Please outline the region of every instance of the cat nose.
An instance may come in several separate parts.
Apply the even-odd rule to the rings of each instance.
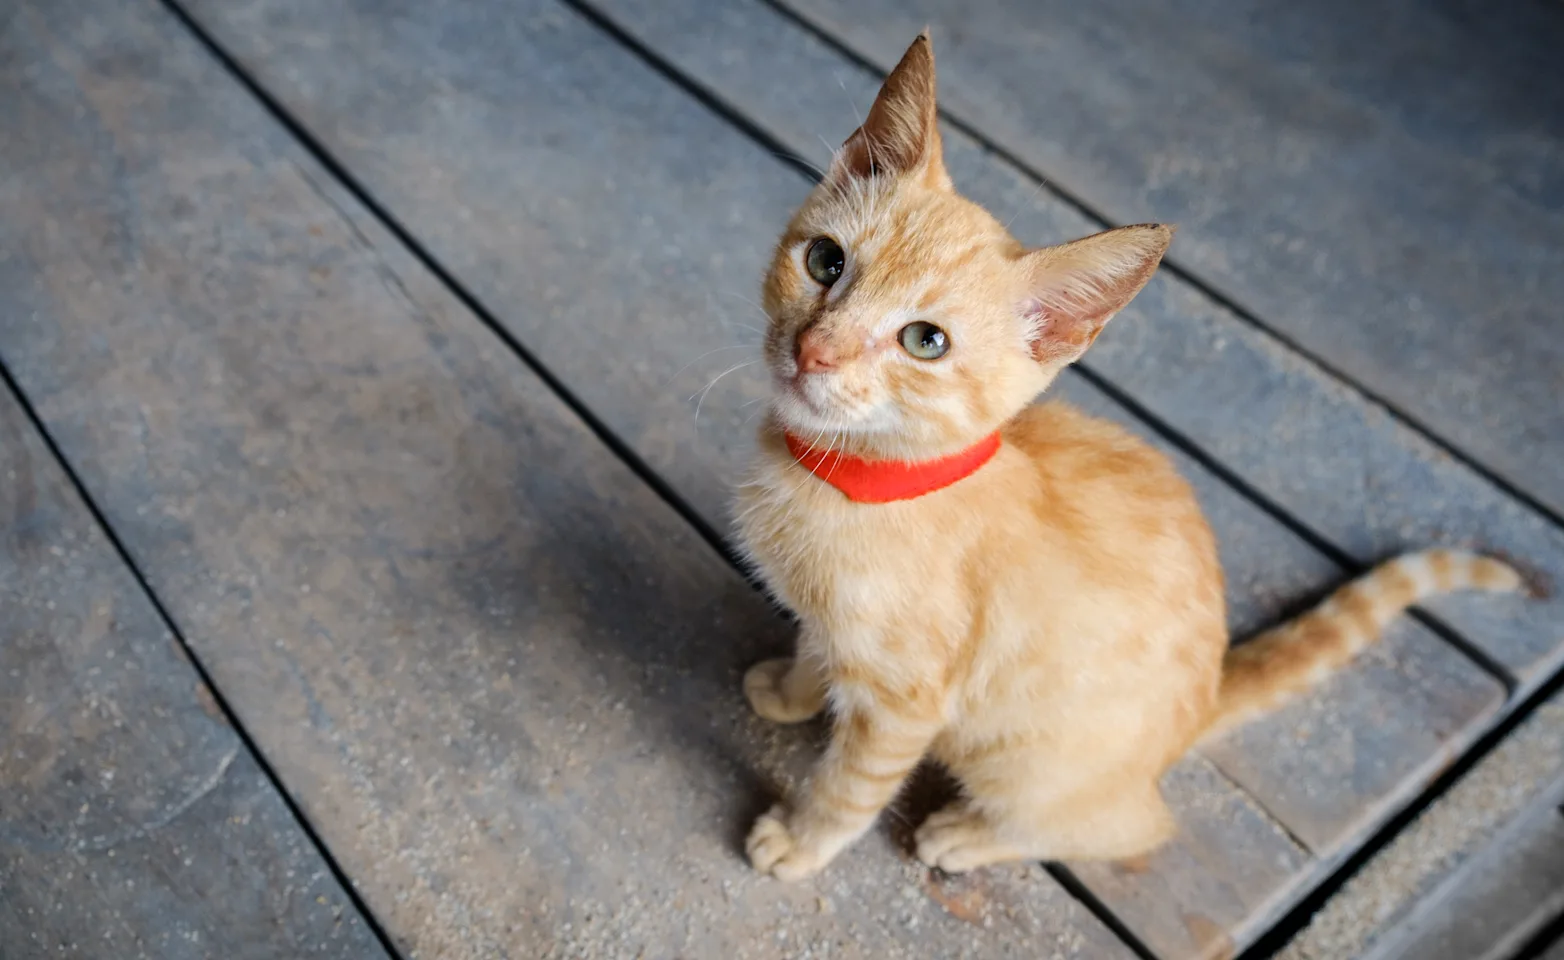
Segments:
[[[830,369],[835,366],[836,356],[816,330],[811,329],[803,332],[798,338],[795,357],[799,373],[812,373]]]

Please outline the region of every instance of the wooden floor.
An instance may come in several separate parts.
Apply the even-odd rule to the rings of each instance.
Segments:
[[[1181,223],[1169,265],[1054,392],[1166,448],[1196,486],[1222,543],[1235,636],[1251,634],[1383,555],[1439,542],[1502,551],[1551,581],[1564,581],[1564,125],[1564,7],[1397,0],[1376,4],[1023,0],[727,0],[12,0],[0,10],[0,850],[0,957],[255,958],[1226,957],[1250,948],[1564,665],[1564,599],[1440,598],[1313,696],[1188,759],[1167,779],[1184,831],[1145,868],[1039,864],[957,878],[930,877],[902,851],[912,803],[813,882],[788,887],[752,874],[737,850],[749,820],[808,767],[822,732],[774,730],[748,715],[737,686],[741,668],[789,643],[789,627],[725,558],[726,502],[759,402],[757,278],[778,230],[812,183],[790,156],[818,163],[855,125],[885,70],[924,23],[934,24],[955,180],[1036,244],[1142,219]]]

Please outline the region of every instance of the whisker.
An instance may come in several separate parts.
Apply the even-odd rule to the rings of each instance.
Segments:
[[[682,374],[701,361],[720,352],[739,349],[755,349],[749,344],[738,344],[719,347],[713,349],[688,362],[672,375],[664,385],[664,388],[672,385]]]
[[[698,417],[705,397],[710,391],[722,378],[735,371],[758,363],[759,359],[752,359],[730,367],[719,374],[702,390],[698,392],[699,399],[697,403],[693,422],[698,426]],[[692,394],[689,400],[696,400],[697,395]]]
[[[817,137],[825,147],[828,157],[834,160],[837,149],[833,148],[823,135],[817,134]]]
[[[810,471],[811,475],[818,476],[816,472],[821,464],[830,457],[831,450],[835,443],[839,435],[839,431],[834,431],[832,439],[820,461]]]
[[[1009,218],[1004,225],[1007,232],[1016,218],[1027,209],[1047,185],[1047,181],[1043,179],[1038,179],[1025,200]]]
[[[831,449],[837,441],[846,439],[841,430],[838,430],[827,450],[827,455],[829,458]],[[824,479],[828,482],[839,464],[841,459],[839,459],[833,463],[831,468]]]
[[[856,106],[856,104],[848,90],[842,75],[839,71],[835,71],[833,74],[849,105],[853,112],[859,126],[861,127],[864,121],[863,116]]]

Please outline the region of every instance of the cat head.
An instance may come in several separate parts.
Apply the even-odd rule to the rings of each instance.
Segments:
[[[1155,224],[1124,227],[1054,247],[1028,251],[987,211],[956,193],[944,165],[936,114],[934,61],[927,32],[914,42],[882,88],[862,126],[837,150],[830,168],[786,227],[763,286],[763,305],[769,318],[764,354],[778,391],[772,409],[784,427],[805,440],[866,456],[917,459],[961,449],[997,428],[1043,391],[1060,370],[1081,356],[1108,322],[1147,283],[1172,239],[1172,227]]]

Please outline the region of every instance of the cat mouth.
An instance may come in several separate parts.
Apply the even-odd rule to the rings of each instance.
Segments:
[[[834,423],[842,419],[842,412],[827,394],[824,384],[816,382],[820,375],[793,373],[787,376],[781,371],[773,371],[775,394],[773,406],[782,419],[792,427],[812,429],[826,423]]]

